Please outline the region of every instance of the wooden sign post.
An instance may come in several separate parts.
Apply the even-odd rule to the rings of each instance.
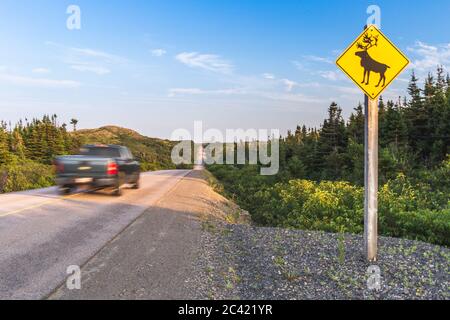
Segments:
[[[366,256],[369,261],[376,261],[378,250],[378,130],[378,99],[369,99],[366,95],[365,100],[365,200],[364,233],[364,243]]]

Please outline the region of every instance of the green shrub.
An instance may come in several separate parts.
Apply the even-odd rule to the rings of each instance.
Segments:
[[[361,232],[363,217],[363,203],[362,199],[363,195],[362,189],[351,185],[346,182],[323,182],[319,183],[305,180],[293,180],[286,184],[282,183],[278,184],[273,187],[261,192],[257,193],[257,201],[262,204],[255,212],[257,222],[264,224],[310,230],[321,230],[331,232],[350,232],[357,233]]]
[[[394,213],[392,218],[391,223],[387,224],[383,222],[381,224],[381,231],[383,235],[395,237],[406,238],[432,243],[440,245],[450,246],[450,209],[446,209],[438,211],[435,211],[424,209],[416,211]]]
[[[6,165],[0,166],[0,193],[5,192],[23,191],[24,190],[42,188],[52,186],[54,183],[54,174],[52,166],[40,164],[32,161],[26,161],[24,162],[16,162]]]

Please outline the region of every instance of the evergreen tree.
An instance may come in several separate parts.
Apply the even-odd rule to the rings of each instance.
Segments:
[[[356,113],[352,113],[349,120],[347,128],[349,138],[353,141],[359,144],[363,144],[364,142],[365,128],[364,123],[365,125],[365,120],[363,107],[361,103],[360,103],[357,108],[354,109]]]
[[[342,117],[342,110],[334,101],[330,106],[328,112],[328,119],[325,120],[320,133],[319,140],[319,151],[322,158],[321,161],[321,165],[323,168],[323,178],[335,179],[339,178],[341,170],[345,169],[345,158],[344,154],[347,144],[347,139],[345,123]]]
[[[427,155],[424,151],[428,142],[428,135],[429,127],[428,120],[429,116],[426,107],[424,98],[422,95],[422,91],[418,85],[418,80],[413,71],[408,88],[410,99],[406,109],[405,110],[405,116],[408,128],[408,142],[411,149],[423,159],[426,159]],[[433,90],[431,87],[434,79],[429,75],[426,93],[429,96]]]
[[[3,121],[0,124],[0,165],[7,163],[10,157],[8,142],[8,134],[6,129],[6,125]]]
[[[381,144],[385,146],[394,145],[396,149],[407,146],[408,131],[402,110],[398,103],[394,104],[391,100],[387,104],[384,124],[382,130],[383,134],[381,137]]]
[[[20,127],[16,126],[11,135],[11,145],[10,149],[13,154],[14,154],[21,160],[25,159],[25,156],[26,152],[24,143]]]

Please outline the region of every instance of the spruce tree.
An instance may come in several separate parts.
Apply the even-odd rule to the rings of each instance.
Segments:
[[[348,135],[350,139],[356,143],[361,144],[365,143],[364,142],[364,124],[365,120],[363,107],[361,103],[359,103],[359,105],[354,110],[355,112],[351,114],[350,119],[347,126]]]
[[[16,155],[18,159],[23,160],[25,159],[25,156],[26,152],[24,143],[20,127],[16,126],[11,135],[11,152]]]
[[[8,142],[8,133],[6,129],[6,125],[3,121],[0,124],[0,165],[8,164],[7,163],[8,161],[10,156]]]

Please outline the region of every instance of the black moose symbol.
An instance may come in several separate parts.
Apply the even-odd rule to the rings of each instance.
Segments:
[[[363,45],[359,41],[357,44],[358,49],[363,49],[355,53],[355,55],[361,57],[361,65],[364,69],[364,75],[363,79],[362,84],[369,85],[370,77],[370,73],[373,72],[380,74],[380,79],[376,87],[379,87],[383,80],[382,88],[385,86],[386,78],[385,74],[388,68],[390,68],[388,65],[378,62],[371,57],[368,52],[370,48],[378,45],[378,36],[370,36],[367,32],[363,38]]]

